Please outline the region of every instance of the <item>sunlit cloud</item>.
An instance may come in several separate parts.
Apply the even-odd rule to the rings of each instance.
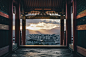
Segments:
[[[50,30],[57,27],[61,27],[57,24],[54,24],[50,23],[38,22],[40,23],[35,23],[37,24],[33,23],[28,26],[26,26],[26,29],[34,30],[38,30],[43,29]]]
[[[61,15],[54,13],[56,14],[50,14],[50,16],[61,16]]]

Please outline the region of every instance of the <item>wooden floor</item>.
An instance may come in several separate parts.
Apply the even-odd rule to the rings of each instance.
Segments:
[[[80,57],[75,54],[72,54],[70,50],[68,49],[60,48],[62,49],[52,48],[21,48],[17,50],[13,53],[7,56],[8,57]]]

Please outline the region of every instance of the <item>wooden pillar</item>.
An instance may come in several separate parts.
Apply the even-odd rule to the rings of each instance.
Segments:
[[[76,30],[77,32],[76,27],[76,11],[77,13],[76,8],[76,0],[73,0],[73,51],[77,51],[77,49],[76,44],[77,46],[77,40],[76,42],[77,38],[77,34]]]
[[[60,25],[60,29],[61,27],[60,32],[60,45],[63,45],[64,43],[64,16],[61,16]]]
[[[9,51],[12,52],[12,40],[13,42],[12,36],[13,24],[13,0],[9,0]]]
[[[66,45],[66,31],[64,31],[64,45]]]
[[[18,48],[20,44],[20,0],[18,0],[18,4],[16,6],[16,13],[15,24],[16,22],[15,27],[15,35]]]
[[[22,37],[23,45],[25,45],[26,33],[26,22],[25,15],[22,20]]]
[[[60,33],[60,45],[63,45],[64,43],[64,19],[61,19],[60,22],[61,22],[60,27],[61,28]]]
[[[71,43],[71,0],[66,0],[66,46],[69,47],[69,43]]]
[[[20,32],[20,45],[22,45],[22,41],[21,34],[21,30]]]

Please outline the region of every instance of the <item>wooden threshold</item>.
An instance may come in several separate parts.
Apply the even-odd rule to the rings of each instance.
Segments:
[[[67,46],[61,45],[20,45],[21,48],[31,48],[29,47],[34,48],[67,48]]]
[[[82,47],[78,46],[77,47],[77,52],[84,56],[86,56],[86,49]]]

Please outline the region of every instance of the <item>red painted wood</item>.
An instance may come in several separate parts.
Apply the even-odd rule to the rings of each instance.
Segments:
[[[76,26],[76,18],[77,20],[76,16],[77,18],[76,13],[77,12],[76,9],[77,11],[76,4],[76,0],[73,0],[73,51],[76,51],[77,50],[76,46],[77,44],[77,40],[76,42],[77,38],[76,35],[77,37],[76,29],[77,31]]]
[[[73,3],[73,0],[71,0],[71,3]]]
[[[81,18],[85,16],[86,16],[86,12],[83,13],[77,16],[77,19]]]
[[[18,4],[16,0],[13,0],[13,5],[14,5]]]
[[[64,44],[63,39],[64,41],[64,19],[59,20],[61,21],[61,23],[60,27],[61,27],[60,33],[61,37],[60,36],[61,40],[60,38],[60,44],[63,45]]]
[[[26,29],[25,31],[26,27],[26,20],[24,19],[22,19],[22,35],[23,45],[25,45],[25,41],[26,35],[25,37],[26,33]]]
[[[19,0],[17,5],[16,6],[16,13],[15,17],[16,15],[15,22],[15,34],[17,46],[19,47],[20,43],[20,0]]]
[[[8,17],[10,16],[0,11],[0,16],[2,16],[6,18],[10,18]]]
[[[49,8],[44,8],[44,10],[52,10]]]
[[[69,46],[69,43],[71,43],[71,1],[70,0],[66,0],[66,46]]]

